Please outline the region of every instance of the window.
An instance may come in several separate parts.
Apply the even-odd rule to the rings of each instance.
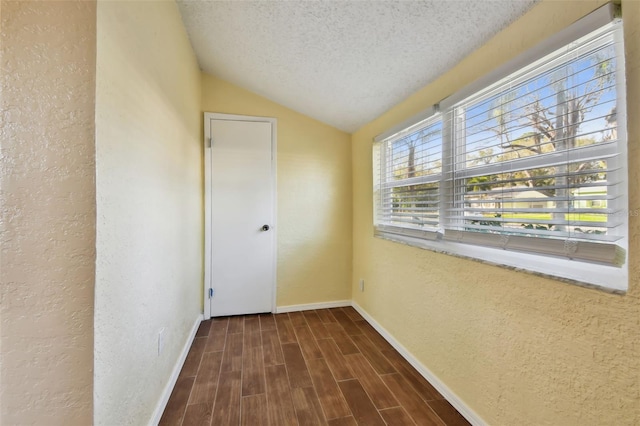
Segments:
[[[377,137],[374,159],[375,227],[376,235],[434,249],[491,261],[533,270],[617,290],[626,289],[627,185],[624,86],[624,62],[620,19],[612,21],[613,5],[607,5],[567,30],[573,36],[559,47],[557,39],[547,43],[556,47],[547,54],[517,59],[518,66],[489,82],[481,82],[446,99],[415,123]],[[600,17],[605,14],[608,23],[602,25]],[[577,38],[575,27],[583,32]]]
[[[381,219],[377,229],[387,232],[433,239],[440,226],[440,183],[442,179],[442,121],[438,118],[432,118],[413,126],[385,141],[384,145],[378,153],[379,174],[377,180],[377,217]]]

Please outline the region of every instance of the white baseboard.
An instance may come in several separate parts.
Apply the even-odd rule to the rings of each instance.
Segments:
[[[469,407],[433,373],[419,361],[383,327],[377,322],[361,307],[354,301],[350,305],[372,326],[433,386],[437,391],[441,393],[450,404],[474,426],[483,426],[487,424],[478,414]]]
[[[308,310],[323,309],[341,307],[352,306],[352,300],[342,300],[338,301],[326,302],[306,304],[294,305],[281,306],[277,307],[275,313],[281,313],[301,311]]]
[[[154,411],[153,415],[149,424],[155,426],[157,426],[165,409],[173,389],[177,381],[179,375],[195,337],[200,324],[203,319],[203,314],[199,314],[194,321],[192,328],[186,340],[182,350],[175,364],[170,377],[162,392],[161,397]]]

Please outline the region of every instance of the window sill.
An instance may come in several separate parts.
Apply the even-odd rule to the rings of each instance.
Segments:
[[[439,240],[425,240],[408,236],[386,233],[377,231],[374,235],[378,238],[457,257],[527,273],[587,288],[596,289],[615,294],[625,294],[628,287],[628,267],[626,262],[621,268],[546,256],[504,250]],[[527,265],[526,269],[523,265]]]

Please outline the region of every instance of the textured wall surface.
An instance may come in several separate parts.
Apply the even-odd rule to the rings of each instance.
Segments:
[[[202,273],[202,200],[200,86],[200,72],[174,2],[120,2],[99,1],[97,14],[96,151],[97,241],[95,327],[95,423],[107,425],[143,424],[149,421],[195,319],[201,311]],[[161,356],[157,355],[158,331],[165,327],[165,348]]]
[[[371,143],[374,136],[442,99],[505,61],[592,11],[603,2],[595,1],[544,1],[436,81],[363,128],[353,136],[354,190],[354,271],[352,282],[354,299],[405,346],[471,408],[491,425],[640,425],[640,223],[637,216],[630,217],[630,280],[628,294],[621,296],[601,292],[382,240],[372,237],[372,182]],[[640,2],[622,1],[626,44],[630,189],[640,186],[640,33]],[[630,193],[630,210],[640,209],[640,194],[637,190]],[[362,294],[356,289],[359,277],[367,280],[367,290]]]
[[[351,261],[351,151],[349,135],[212,76],[203,75],[203,111],[210,112],[274,117],[278,119],[277,150],[277,233],[278,244],[277,281],[277,306],[350,299]]]
[[[493,0],[493,7],[486,7],[486,0],[464,0],[464,7],[456,1],[180,1],[179,5],[197,56],[204,71],[342,130],[353,132],[444,72],[530,8],[535,0]]]
[[[0,173],[1,250],[0,255],[0,356],[2,363],[0,374],[0,424],[90,424],[92,413],[95,234],[94,131],[96,14],[94,1],[46,2],[3,1],[1,18],[0,87],[1,138]]]

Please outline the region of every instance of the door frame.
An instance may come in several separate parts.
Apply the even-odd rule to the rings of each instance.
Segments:
[[[273,218],[270,227],[274,231],[272,253],[273,273],[271,279],[272,290],[271,312],[276,313],[276,302],[277,252],[277,133],[277,118],[239,115],[205,112],[204,117],[204,224],[204,278],[203,282],[204,310],[203,314],[205,320],[211,318],[211,300],[209,291],[212,286],[212,240],[211,236],[212,224],[212,216],[211,212],[212,198],[211,187],[212,167],[211,130],[210,121],[215,120],[258,122],[266,122],[271,124],[271,161],[272,175],[271,184],[272,204],[273,208],[272,213]]]

